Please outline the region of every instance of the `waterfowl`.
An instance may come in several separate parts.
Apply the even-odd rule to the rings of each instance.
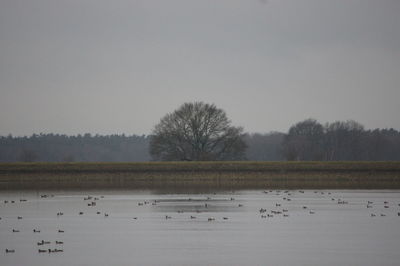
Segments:
[[[133,217],[134,220],[137,220],[137,217]]]
[[[48,250],[42,249],[38,249],[38,253],[46,253],[47,251]]]
[[[315,214],[315,212],[313,211],[308,212],[311,214]]]
[[[238,207],[243,207],[243,205],[242,204],[238,204]]]
[[[376,215],[372,213],[371,212],[371,217],[375,217]]]
[[[42,245],[46,245],[52,243],[49,241],[40,240],[42,241],[38,242],[37,241],[37,245],[40,245],[38,246]]]
[[[172,217],[167,215],[166,214],[165,219],[171,219]]]
[[[17,219],[20,220],[22,219],[22,216],[18,216]]]
[[[283,217],[289,217],[289,215],[287,214],[283,214]]]
[[[79,215],[83,215],[84,213],[83,212],[79,212]]]
[[[54,242],[58,245],[61,245],[65,243],[61,241],[60,241],[58,241]]]
[[[276,207],[278,207],[282,205],[277,203],[276,204],[275,203]]]
[[[60,230],[59,228],[58,233],[64,233],[64,230]]]
[[[99,215],[101,213],[98,211],[95,213]]]
[[[258,211],[261,213],[263,213],[267,211],[267,210],[262,208]]]
[[[33,232],[36,233],[40,233],[40,230],[34,229],[33,228]]]
[[[223,217],[223,220],[228,220],[228,217]]]
[[[268,216],[264,215],[261,215],[261,218],[266,218]]]
[[[15,253],[15,250],[13,249],[8,249],[6,248],[5,252],[8,253]]]
[[[110,215],[107,213],[105,213],[104,216],[107,217]]]
[[[13,229],[12,230],[13,233],[20,232],[19,230]]]
[[[216,219],[211,217],[207,219],[209,220],[207,221],[214,221]]]
[[[190,216],[190,219],[196,219],[196,217],[194,216]]]

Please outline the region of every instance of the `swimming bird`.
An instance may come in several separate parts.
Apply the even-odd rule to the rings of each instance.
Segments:
[[[215,221],[215,218],[211,217],[207,219],[209,220],[207,221]]]
[[[37,241],[37,245],[40,245],[38,246],[42,245],[46,245],[52,243],[49,241],[40,240],[42,241],[38,242]]]
[[[8,249],[6,248],[5,252],[8,253],[15,253],[15,250],[13,249]]]
[[[223,217],[223,220],[228,220],[228,217]]]
[[[59,228],[58,233],[64,233],[64,230],[60,230]]]
[[[36,233],[40,233],[40,230],[34,229],[33,228],[33,232]]]
[[[20,220],[24,217],[21,216],[18,216],[17,219]]]
[[[47,251],[48,250],[42,249],[38,249],[38,253],[46,253]]]
[[[13,233],[20,232],[19,230],[13,229],[12,230]]]
[[[60,241],[58,241],[54,242],[58,245],[61,245],[65,243],[61,241]]]
[[[171,219],[172,217],[167,215],[166,214],[165,219]]]
[[[110,215],[107,213],[105,213],[104,216],[107,217]]]

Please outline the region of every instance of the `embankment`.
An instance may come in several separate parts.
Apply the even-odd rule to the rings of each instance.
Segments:
[[[400,162],[153,162],[149,163],[0,163],[0,189],[4,190],[21,189],[164,189],[265,189],[271,188],[278,189],[400,189]]]

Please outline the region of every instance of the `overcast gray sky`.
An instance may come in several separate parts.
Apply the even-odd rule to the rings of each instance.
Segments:
[[[234,125],[242,126],[249,132],[287,131],[293,123],[311,117],[323,122],[353,119],[370,128],[400,128],[400,0],[180,0],[62,0],[0,0],[0,134],[27,135],[40,132],[74,134],[89,132],[102,134],[123,133],[148,134],[161,117],[187,101],[203,101],[215,104],[226,111]]]

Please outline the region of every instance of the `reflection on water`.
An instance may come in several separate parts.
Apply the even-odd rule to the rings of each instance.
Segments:
[[[82,191],[10,192],[4,191],[0,193],[0,265],[234,265],[397,265],[400,258],[398,251],[400,243],[400,191],[309,191],[299,191],[253,190],[249,191],[225,191],[187,194],[179,193],[162,194],[152,191]]]

